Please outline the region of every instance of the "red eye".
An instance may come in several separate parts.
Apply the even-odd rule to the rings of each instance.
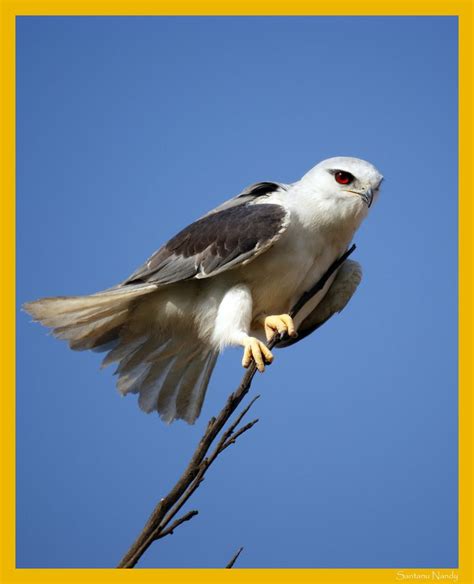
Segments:
[[[341,171],[337,171],[334,176],[335,176],[335,180],[340,184],[347,185],[352,183],[355,177],[350,173],[349,172]]]

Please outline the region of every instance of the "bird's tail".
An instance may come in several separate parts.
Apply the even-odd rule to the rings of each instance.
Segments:
[[[117,386],[122,396],[131,393],[139,394],[138,402],[141,409],[148,413],[156,410],[164,422],[170,423],[176,419],[182,419],[192,425],[200,413],[207,387],[218,356],[218,352],[204,345],[189,331],[185,334],[173,335],[165,337],[156,331],[150,331],[147,335],[131,340],[125,335],[121,337],[119,343],[104,359],[103,367],[118,361],[119,365],[115,373],[118,377]]]
[[[217,352],[197,338],[191,327],[187,330],[161,329],[158,323],[142,318],[134,308],[140,305],[136,300],[156,290],[155,285],[139,284],[115,288],[87,296],[44,298],[34,302],[26,303],[23,307],[35,320],[51,328],[54,335],[69,342],[70,347],[75,350],[108,351],[102,366],[118,362],[116,373],[118,377],[117,386],[122,396],[131,393],[139,394],[139,406],[146,412],[157,411],[165,422],[169,423],[176,419],[182,419],[192,424],[199,415],[209,381],[217,359]],[[150,295],[151,306],[155,306]]]
[[[68,341],[72,350],[106,350],[117,342],[120,330],[127,317],[134,300],[138,297],[156,290],[154,285],[134,285],[123,287],[118,287],[86,296],[55,297],[45,298],[24,304],[23,309],[31,315],[35,321],[52,328],[53,334],[58,338]]]

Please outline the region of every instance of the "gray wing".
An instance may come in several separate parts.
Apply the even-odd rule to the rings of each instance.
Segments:
[[[362,278],[362,269],[360,263],[350,260],[346,260],[339,270],[332,284],[323,298],[311,313],[303,320],[298,329],[298,337],[286,339],[280,342],[275,347],[282,348],[292,345],[310,335],[336,313],[341,312],[345,307],[355,292]]]
[[[277,204],[250,204],[256,199],[276,190],[280,185],[273,183],[257,183],[233,199],[225,203],[181,231],[150,257],[148,261],[128,278],[122,285],[141,283],[151,283],[164,285],[194,278],[206,278],[249,262],[272,246],[286,229],[288,222],[288,213],[285,208]]]

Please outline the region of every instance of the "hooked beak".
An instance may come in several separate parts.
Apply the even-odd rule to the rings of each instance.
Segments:
[[[361,191],[349,190],[347,191],[360,196],[367,205],[369,209],[370,208],[372,204],[374,196],[374,193],[372,188],[370,188],[365,191]]]
[[[370,208],[372,204],[374,196],[373,190],[370,187],[362,196],[364,200],[367,204],[368,208]]]

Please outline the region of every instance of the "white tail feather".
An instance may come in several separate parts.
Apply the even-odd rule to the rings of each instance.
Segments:
[[[217,356],[216,352],[204,346],[190,334],[184,343],[182,337],[176,338],[170,337],[160,340],[153,336],[142,340],[140,344],[130,344],[122,338],[119,346],[113,349],[104,361],[121,360],[116,372],[119,377],[117,384],[119,390],[122,394],[139,393],[138,403],[141,409],[148,413],[156,410],[164,421],[169,423],[176,419],[182,419],[192,424],[199,415],[207,387]],[[113,352],[115,357],[109,359]]]
[[[118,330],[127,319],[131,302],[138,297],[156,290],[154,285],[137,285],[123,288],[119,287],[87,296],[80,296],[45,298],[32,302],[24,304],[23,308],[37,321],[46,326],[53,328],[53,334],[59,338],[69,341],[70,347],[75,350],[97,349],[102,344],[111,341],[113,337],[118,335]]]
[[[209,380],[217,358],[217,353],[194,335],[192,330],[156,330],[156,325],[152,328],[149,320],[139,315],[141,305],[134,300],[157,290],[154,285],[143,284],[116,288],[88,296],[46,298],[25,304],[24,308],[34,319],[53,329],[53,334],[59,338],[68,341],[71,348],[77,350],[109,350],[102,363],[102,368],[117,361],[118,389],[123,395],[130,393],[139,394],[139,405],[145,412],[158,411],[162,419],[168,423],[180,418],[192,424],[199,415]]]

